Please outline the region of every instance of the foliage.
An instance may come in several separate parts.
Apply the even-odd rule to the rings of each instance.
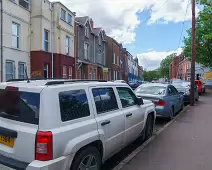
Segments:
[[[206,67],[212,67],[212,1],[209,2],[209,0],[199,0],[198,3],[202,5],[203,5],[203,9],[199,14],[198,18],[196,20],[196,59],[197,63],[199,63],[205,66]],[[191,59],[192,53],[192,29],[187,30],[188,36],[187,38],[184,38],[184,43],[185,45],[183,54],[190,59]]]
[[[154,80],[158,80],[159,78],[158,70],[149,71],[145,70],[144,73],[144,79],[145,81],[149,81],[150,82]]]
[[[176,56],[176,53],[174,53],[170,55],[166,57],[166,58],[161,61],[160,66],[159,72],[160,76],[160,78],[169,78],[170,73],[169,75],[170,65],[172,61]]]

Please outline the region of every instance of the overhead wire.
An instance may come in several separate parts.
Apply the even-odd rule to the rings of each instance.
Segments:
[[[177,50],[178,49],[180,48],[180,46],[182,37],[184,29],[185,22],[188,11],[189,6],[191,5],[190,0],[188,0],[188,2],[185,14],[184,19],[182,24],[182,28],[179,41],[178,46]]]

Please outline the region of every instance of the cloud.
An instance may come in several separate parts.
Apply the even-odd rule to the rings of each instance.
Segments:
[[[95,26],[104,28],[107,34],[115,38],[119,42],[126,44],[130,44],[135,42],[136,38],[136,29],[140,26],[142,26],[138,14],[148,10],[150,13],[150,17],[149,24],[153,24],[159,22],[165,23],[170,22],[182,22],[184,19],[184,17],[188,0],[169,0],[164,5],[164,0],[70,0],[61,0],[62,3],[68,7],[71,11],[76,12],[77,16],[90,16],[95,21]],[[188,13],[186,20],[191,20],[191,12]],[[56,1],[58,0],[51,0]]]
[[[139,65],[143,66],[145,70],[146,69],[149,70],[153,70],[159,68],[160,64],[161,61],[169,55],[175,53],[177,53],[178,56],[181,52],[182,54],[182,48],[180,48],[175,51],[163,52],[152,51],[145,53],[139,54],[137,55],[139,63]]]

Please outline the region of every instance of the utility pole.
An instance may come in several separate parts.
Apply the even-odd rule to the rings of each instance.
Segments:
[[[195,69],[196,53],[196,25],[195,12],[196,0],[192,0],[192,55],[191,70],[191,88],[190,103],[191,106],[194,106],[194,93],[195,77]]]

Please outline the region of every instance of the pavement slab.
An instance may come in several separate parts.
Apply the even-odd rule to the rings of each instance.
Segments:
[[[211,134],[212,126],[212,93],[207,93],[200,97],[200,101],[193,107],[191,107],[184,113],[172,124],[159,135],[147,146],[129,162],[121,170],[212,170],[212,132]]]

